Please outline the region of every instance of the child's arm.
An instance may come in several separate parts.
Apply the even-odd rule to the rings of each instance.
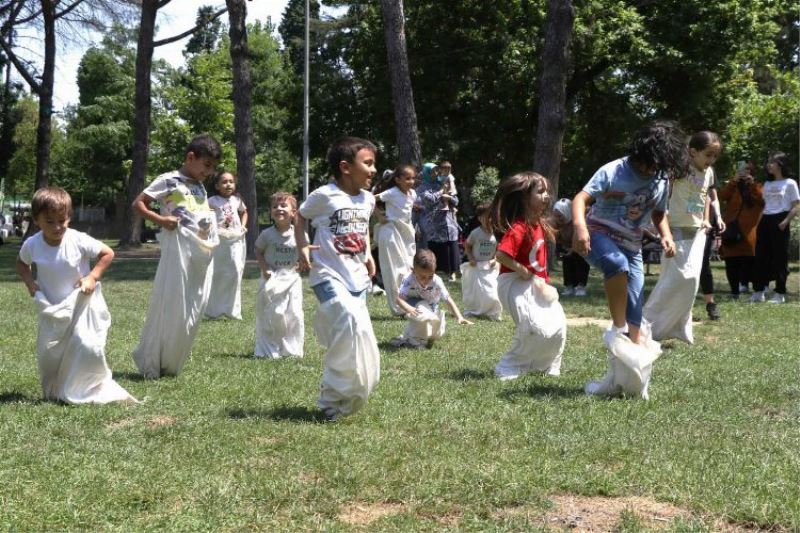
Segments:
[[[295,239],[298,250],[298,271],[300,272],[308,270],[311,268],[311,262],[310,255],[311,247],[308,242],[305,231],[306,224],[306,220],[298,211],[295,215],[294,227]]]
[[[33,277],[31,266],[22,261],[18,256],[16,262],[16,270],[26,287],[31,297],[40,289]]]
[[[473,251],[473,245],[468,238],[464,244],[466,254],[470,265],[476,266],[477,262],[474,256]]]
[[[93,293],[96,287],[96,282],[99,280],[106,269],[111,263],[115,255],[112,249],[103,244],[102,248],[97,257],[97,262],[92,270],[87,275],[80,279],[75,287],[80,289],[82,293],[87,294]]]
[[[264,249],[256,247],[255,249],[256,257],[259,266],[261,270],[262,277],[266,280],[270,278],[272,274],[266,262],[264,255]]]
[[[446,301],[447,305],[451,312],[458,322],[460,324],[468,325],[472,325],[475,323],[464,318],[451,296],[448,295]]]
[[[501,251],[497,251],[495,258],[501,265],[505,266],[518,274],[522,279],[529,280],[533,277],[533,273],[523,265],[507,254]]]
[[[243,210],[239,213],[240,215],[240,219],[242,228],[242,232],[245,233],[247,232],[248,212],[248,211],[246,207],[242,202],[241,206]]]
[[[163,216],[149,208],[149,204],[155,200],[153,198],[143,192],[142,191],[132,203],[132,208],[139,213],[142,217],[155,223],[168,230],[174,230],[178,227],[179,220],[177,217],[169,215],[167,216]]]
[[[666,257],[673,257],[676,252],[675,244],[670,229],[667,215],[662,211],[654,210],[652,214],[652,221],[661,236],[661,244]]]
[[[366,245],[366,258],[365,265],[367,269],[368,275],[371,280],[376,274],[376,266],[373,258],[371,252],[371,244],[369,232],[368,230],[365,237]]]
[[[572,213],[574,234],[573,237],[572,249],[580,255],[585,257],[591,251],[590,237],[588,229],[586,225],[585,215],[587,202],[591,199],[590,195],[584,191],[580,191],[574,198],[572,204]]]
[[[719,232],[724,232],[726,227],[721,214],[720,205],[717,189],[713,186],[709,191],[709,208],[714,214],[716,218],[715,219],[717,222],[717,228]],[[710,212],[709,214],[709,221],[710,219]]]
[[[412,307],[409,303],[407,303],[402,295],[398,294],[396,300],[396,304],[407,314],[412,316],[416,316],[419,314],[416,308]]]

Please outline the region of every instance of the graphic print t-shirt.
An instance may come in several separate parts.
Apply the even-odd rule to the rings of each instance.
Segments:
[[[590,232],[599,232],[608,235],[617,245],[635,252],[640,250],[644,226],[650,224],[652,210],[666,211],[667,197],[667,181],[659,176],[655,178],[639,176],[626,157],[606,164],[598,170],[582,190],[588,194],[595,200],[586,218],[587,226]]]
[[[215,228],[213,211],[209,207],[206,191],[203,185],[183,175],[176,170],[159,176],[142,192],[160,203],[161,216],[174,216],[180,219],[180,224],[203,238],[207,238]]]
[[[477,262],[488,261],[494,258],[497,247],[497,242],[496,237],[479,226],[470,232],[467,241],[472,245],[472,254]]]
[[[284,233],[279,232],[275,226],[271,226],[261,232],[255,242],[255,248],[258,250],[263,250],[263,256],[270,270],[275,271],[296,268],[298,261],[298,250],[296,244],[293,225]]]
[[[218,230],[236,234],[241,233],[242,229],[241,222],[241,215],[246,212],[246,208],[242,200],[238,196],[234,195],[227,198],[217,195],[208,198],[209,205],[216,215],[217,225]]]
[[[711,167],[703,171],[692,166],[690,173],[684,178],[673,181],[671,197],[669,201],[669,219],[671,227],[682,228],[700,228],[703,221],[706,201],[710,187],[715,186],[714,172]]]
[[[375,197],[367,191],[362,190],[359,194],[352,196],[342,190],[333,182],[319,188],[312,192],[299,208],[299,213],[310,222],[317,232],[313,243],[321,248],[312,252],[313,265],[309,277],[309,284],[313,286],[330,279],[340,280],[350,292],[362,291],[367,288],[370,282],[365,263],[369,252],[367,248],[369,220],[375,205]]]
[[[443,299],[447,300],[450,296],[442,280],[438,275],[434,275],[430,283],[424,287],[420,284],[413,272],[405,277],[398,291],[399,295],[406,300],[421,300],[427,302],[436,311],[440,302]]]
[[[530,226],[523,221],[518,221],[513,223],[509,230],[505,233],[497,247],[497,251],[505,253],[521,264],[535,275],[549,282],[549,278],[547,270],[547,247],[544,233],[540,225]],[[508,267],[501,265],[500,273],[513,272]]]

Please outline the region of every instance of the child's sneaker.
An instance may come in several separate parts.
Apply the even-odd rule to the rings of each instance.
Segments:
[[[570,296],[575,295],[575,293],[576,289],[572,287],[566,287],[562,290],[561,295],[564,296]]]
[[[377,296],[384,295],[385,293],[384,289],[379,286],[380,285],[374,284],[373,284],[371,288],[371,294]]]
[[[784,294],[774,293],[772,297],[767,301],[770,303],[776,303],[781,304],[785,303],[785,298]]]
[[[584,285],[579,285],[575,287],[574,295],[577,297],[583,297],[587,296],[587,291]]]
[[[765,298],[764,291],[756,291],[750,296],[749,301],[752,302],[764,302]]]
[[[394,347],[401,347],[405,345],[406,343],[406,339],[401,335],[391,339],[389,342],[390,345]]]
[[[739,286],[739,292],[740,294],[744,294],[749,292],[749,288],[747,284],[744,284],[740,283]]]
[[[714,302],[706,303],[706,308],[709,319],[713,321],[721,319],[721,315],[717,308],[716,304]]]

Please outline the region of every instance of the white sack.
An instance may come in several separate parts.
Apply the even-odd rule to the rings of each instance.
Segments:
[[[380,355],[365,302],[361,299],[353,296],[338,282],[333,282],[337,295],[333,298],[319,305],[314,320],[314,328],[320,343],[326,348],[325,357],[325,365],[320,386],[320,394],[318,405],[324,412],[346,415],[356,412],[366,404],[369,395],[379,381],[380,373]]]
[[[210,294],[205,312],[205,316],[212,318],[219,318],[223,316],[241,320],[241,285],[246,259],[246,246],[245,235],[243,231],[231,231],[219,230],[219,244],[214,250],[214,266]]]
[[[158,235],[161,246],[161,256],[155,278],[146,319],[138,345],[133,352],[133,358],[143,376],[153,378],[165,375],[177,375],[190,355],[192,343],[207,303],[213,272],[213,252],[219,241],[215,231],[210,231],[210,239],[204,240],[179,224],[178,229],[171,231],[162,230]]]
[[[620,333],[615,334],[607,355],[608,361],[608,369],[606,375],[599,381],[591,382],[585,386],[585,392],[590,395],[607,396],[617,396],[626,395],[648,400],[648,390],[653,363],[661,354],[660,344],[652,339],[649,329],[644,324],[640,331],[641,344],[633,343],[628,337]]]
[[[90,403],[107,403],[116,401],[137,402],[135,398],[113,380],[105,358],[105,348],[107,333],[111,323],[110,315],[98,283],[93,294],[85,295],[78,288],[58,304],[50,304],[41,291],[35,293],[34,301],[38,311],[39,326],[37,338],[37,358],[44,398],[75,404]]]
[[[409,314],[407,316],[407,324],[403,334],[403,337],[418,345],[422,345],[426,344],[428,340],[433,340],[441,338],[445,332],[445,314],[444,310],[440,309],[436,312],[426,301],[420,301],[415,308],[418,314],[416,316]]]
[[[503,306],[509,313],[516,326],[511,347],[496,365],[495,372],[498,377],[509,379],[533,371],[543,372],[553,376],[559,376],[567,330],[566,317],[559,301],[557,291],[536,275],[532,280],[524,280],[515,273],[502,273],[498,280],[498,293]]]
[[[653,340],[678,339],[693,344],[692,309],[699,285],[706,237],[705,229],[698,229],[692,239],[682,239],[682,232],[676,228],[674,232],[676,251],[675,257],[669,258],[662,254],[661,269],[658,280],[643,309],[643,321],[650,324]]]
[[[498,286],[499,264],[495,262],[493,266],[491,261],[479,261],[474,267],[468,262],[462,263],[460,268],[462,275],[462,298],[464,310],[464,316],[485,316],[499,321],[502,310],[502,306],[498,294]]]
[[[404,315],[403,311],[396,302],[400,285],[403,279],[410,273],[416,248],[414,230],[411,225],[399,220],[385,222],[376,226],[376,238],[379,254],[380,269],[390,311],[396,315]]]
[[[292,270],[278,270],[265,281],[262,276],[256,297],[255,356],[261,358],[302,357],[304,346],[304,320],[302,298],[302,282],[299,274]]]

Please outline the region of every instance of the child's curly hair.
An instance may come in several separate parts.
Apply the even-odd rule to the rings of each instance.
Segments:
[[[648,168],[653,168],[671,178],[679,178],[684,176],[688,173],[690,161],[685,134],[677,122],[663,120],[653,122],[639,130],[633,139],[628,150],[629,160]]]

